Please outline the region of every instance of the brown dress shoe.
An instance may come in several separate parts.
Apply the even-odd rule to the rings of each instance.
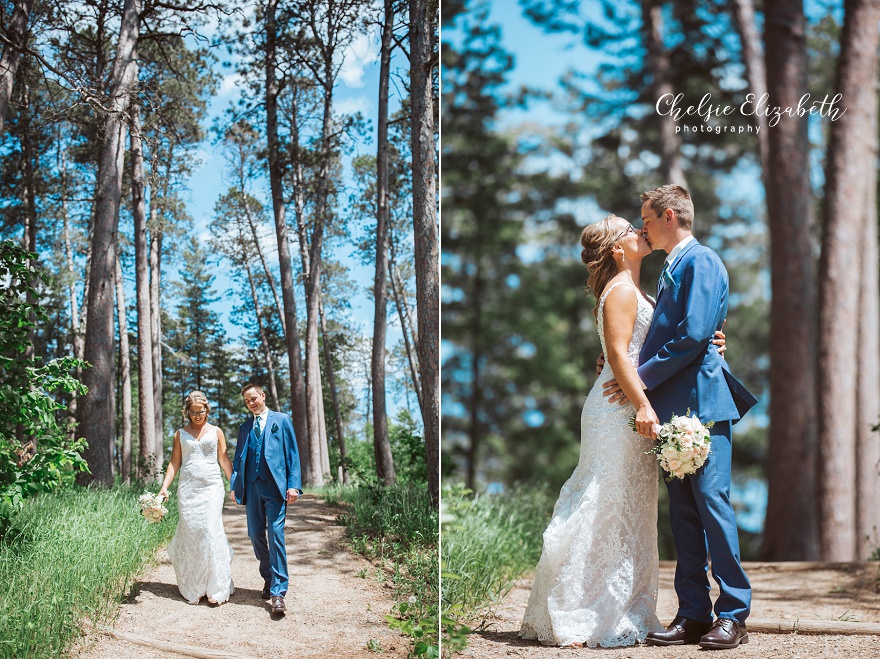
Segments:
[[[664,631],[648,633],[645,640],[646,645],[670,646],[674,645],[697,644],[712,627],[712,623],[695,621],[678,615]]]
[[[272,596],[271,601],[271,605],[272,613],[281,613],[285,611],[286,607],[283,596]]]
[[[741,643],[748,643],[749,637],[747,629],[744,624],[732,619],[724,618],[719,618],[715,622],[711,630],[703,636],[699,643],[702,648],[707,649],[728,649],[737,647]]]

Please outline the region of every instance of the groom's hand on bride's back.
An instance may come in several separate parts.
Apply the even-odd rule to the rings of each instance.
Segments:
[[[620,405],[627,404],[628,399],[622,390],[616,379],[612,379],[603,384],[603,396],[607,397],[609,403],[617,403]]]

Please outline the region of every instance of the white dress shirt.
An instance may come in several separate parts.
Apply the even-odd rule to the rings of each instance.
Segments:
[[[679,242],[667,256],[666,261],[669,270],[671,270],[676,260],[687,245],[696,240],[692,234]]]
[[[254,415],[254,424],[259,417],[260,420],[261,435],[265,431],[269,409],[268,407],[265,407],[263,411],[260,415]]]

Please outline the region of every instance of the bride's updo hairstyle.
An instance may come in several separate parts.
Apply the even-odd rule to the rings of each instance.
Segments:
[[[185,405],[182,412],[185,424],[190,420],[190,408],[193,403],[201,403],[205,405],[206,410],[206,414],[210,412],[211,407],[206,396],[203,392],[196,390],[188,394],[185,400]]]
[[[588,278],[586,286],[594,296],[598,302],[604,289],[608,283],[618,272],[617,265],[613,257],[612,248],[616,242],[616,237],[620,233],[613,224],[614,220],[622,219],[615,215],[610,214],[602,220],[586,227],[582,232],[580,239],[582,247],[581,257],[588,270]]]

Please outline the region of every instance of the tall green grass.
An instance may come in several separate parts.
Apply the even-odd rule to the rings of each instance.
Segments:
[[[412,656],[439,657],[438,639],[439,563],[437,540],[439,527],[438,512],[432,508],[426,485],[417,483],[404,483],[389,487],[363,483],[355,486],[328,486],[316,492],[329,503],[341,506],[345,511],[337,517],[345,527],[351,549],[380,564],[376,580],[390,581],[396,603],[388,624],[412,638]]]
[[[54,493],[41,495],[30,501],[11,521],[10,529],[0,543],[0,657],[62,657],[81,634],[84,620],[101,623],[111,620],[136,577],[160,545],[170,539],[176,525],[176,506],[169,506],[169,513],[160,524],[148,524],[140,514],[137,501],[141,488],[118,487],[108,491],[73,487]]]
[[[472,619],[501,599],[521,576],[536,565],[542,546],[542,535],[549,521],[552,505],[546,492],[537,487],[521,487],[504,493],[494,494],[473,494],[464,488],[448,489],[443,491],[444,519],[442,542],[443,575],[442,584],[442,608],[462,620]]]

